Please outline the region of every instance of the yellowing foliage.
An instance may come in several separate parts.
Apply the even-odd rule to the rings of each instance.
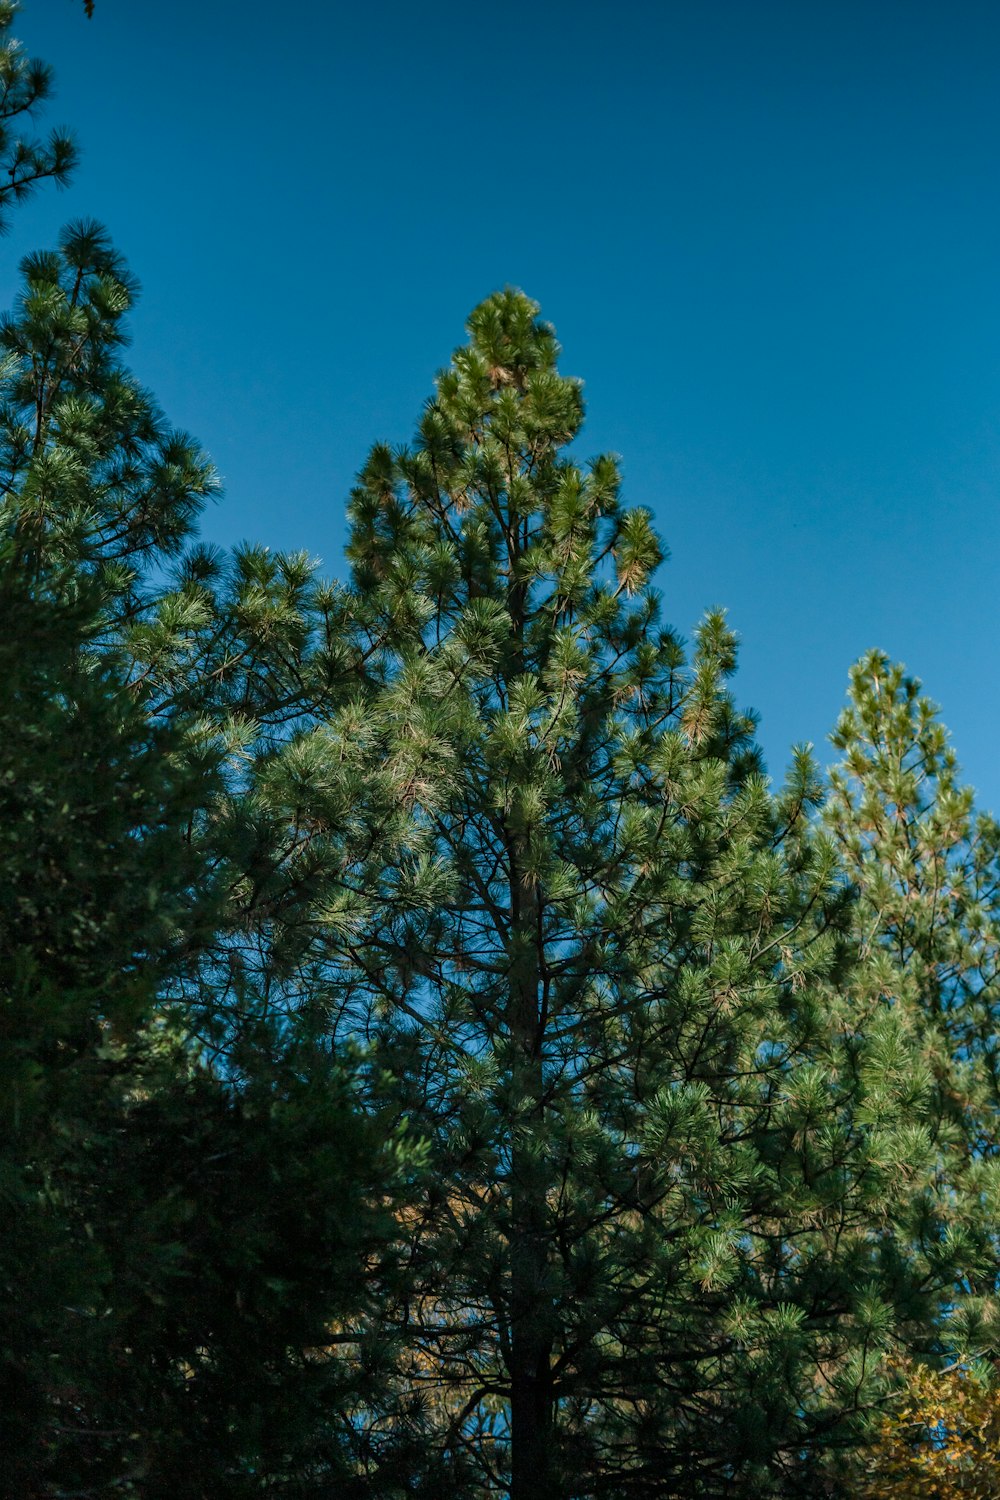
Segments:
[[[1000,1390],[959,1365],[941,1373],[911,1361],[898,1366],[904,1382],[902,1396],[885,1415],[866,1457],[863,1478],[857,1492],[858,1500],[983,1500],[1000,1498]]]

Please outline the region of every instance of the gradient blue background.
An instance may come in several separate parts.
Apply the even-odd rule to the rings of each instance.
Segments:
[[[669,619],[687,632],[707,604],[724,603],[744,640],[738,695],[762,711],[762,740],[775,773],[797,739],[825,746],[853,659],[876,644],[907,663],[938,701],[981,802],[1000,811],[1000,133],[1000,6],[963,0],[661,0],[339,4],[305,0],[278,7],[233,0],[99,0],[89,23],[78,0],[27,0],[18,33],[57,69],[58,99],[47,115],[77,130],[85,162],[68,194],[47,191],[22,212],[0,251],[0,294],[10,304],[19,254],[50,242],[67,217],[103,219],[143,283],[131,361],[173,419],[203,440],[225,479],[225,497],[204,522],[209,538],[307,549],[340,572],[345,496],[372,440],[404,441],[473,304],[505,282],[537,297],[563,342],[565,372],[584,376],[589,416],[582,449],[622,453],[629,500],[651,506],[673,557],[661,580]]]

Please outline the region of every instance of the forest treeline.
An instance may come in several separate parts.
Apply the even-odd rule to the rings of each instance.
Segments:
[[[200,545],[196,520],[216,481],[197,443],[173,429],[124,360],[135,282],[102,228],[82,221],[23,263],[19,298],[0,326],[0,1115],[0,1446],[4,1493],[24,1499],[342,1497],[346,1500],[713,1500],[741,1496],[996,1496],[998,1239],[1000,831],[963,785],[945,729],[917,682],[875,650],[854,668],[829,777],[800,749],[780,789],[765,777],[752,717],[733,694],[737,641],[722,615],[707,614],[689,647],[664,621],[654,580],[662,552],[648,513],[625,505],[613,457],[580,463],[581,385],[560,372],[556,337],[527,296],[507,289],[476,307],[406,446],[372,448],[350,498],[346,581],[328,583],[305,556]],[[15,6],[0,3],[0,209],[73,169],[72,139],[21,135],[50,78],[10,38]]]

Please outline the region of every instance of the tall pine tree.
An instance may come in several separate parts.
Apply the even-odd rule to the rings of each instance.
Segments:
[[[995,843],[927,862],[938,896],[961,864],[977,895],[941,904],[913,874],[898,910],[877,895],[879,961],[899,943],[890,985],[851,961],[866,901],[903,854],[832,831],[861,869],[855,906],[827,841],[808,826],[820,787],[806,755],[776,797],[727,686],[736,646],[720,615],[706,618],[689,659],[649,584],[660,554],[647,514],[622,508],[614,461],[575,462],[581,390],[557,372],[555,338],[524,296],[505,292],[480,307],[408,450],[375,449],[353,498],[350,587],[323,586],[305,560],[245,547],[229,561],[188,544],[212,474],[190,441],[173,433],[119,360],[133,284],[100,229],[82,224],[25,266],[26,295],[5,328],[1,593],[8,640],[0,945],[10,1120],[0,1190],[20,1216],[2,1270],[20,1297],[5,1329],[6,1418],[19,1493],[294,1494],[616,1497],[798,1494],[836,1484],[836,1460],[881,1392],[880,1351],[939,1340],[959,1265],[987,1290],[992,1250],[975,1194],[989,1194],[989,907]],[[7,132],[9,200],[72,164],[68,141],[20,144]],[[7,50],[8,119],[42,97],[49,77]],[[972,1119],[984,1130],[957,1176],[942,1171],[942,1150]],[[418,1198],[398,1191],[419,1157],[399,1143],[403,1118],[430,1153]],[[948,1020],[927,1046],[914,1019],[927,998]],[[933,837],[958,820],[941,777]],[[982,1328],[987,1305],[965,1290],[962,1329]],[[368,1119],[355,1111],[351,1073],[364,1085]]]
[[[953,1261],[955,1282],[946,1321],[929,1331],[918,1352],[951,1360],[957,1355],[998,1354],[995,1324],[1000,1252],[995,1229],[1000,1201],[1000,1058],[997,1023],[1000,1004],[1000,824],[976,808],[972,788],[962,783],[957,758],[937,709],[917,681],[880,651],[871,651],[852,669],[849,700],[832,740],[843,756],[833,773],[823,814],[845,869],[860,895],[854,910],[855,940],[860,956],[854,993],[858,1026],[888,999],[908,1031],[930,1081],[927,1104],[936,1164],[916,1219],[925,1253],[942,1263]]]
[[[556,340],[527,297],[509,290],[483,302],[425,412],[412,448],[373,450],[352,499],[350,552],[359,695],[295,737],[283,760],[299,774],[271,787],[299,828],[324,828],[351,784],[357,830],[318,882],[293,990],[337,1039],[362,1037],[371,1050],[371,1099],[407,1111],[430,1144],[433,1167],[423,1204],[399,1221],[411,1271],[407,1297],[384,1311],[384,1326],[409,1349],[400,1373],[430,1444],[480,1491],[530,1500],[553,1497],[805,1493],[878,1388],[877,1355],[895,1319],[920,1320],[934,1291],[925,1263],[893,1239],[892,1206],[928,1151],[916,1114],[923,1083],[894,1014],[885,1006],[860,1037],[842,1023],[847,897],[829,844],[807,826],[819,784],[804,754],[780,797],[770,794],[752,741],[753,719],[737,710],[725,684],[735,665],[735,640],[718,613],[705,618],[689,661],[677,635],[662,626],[650,578],[662,555],[646,512],[621,507],[617,463],[605,456],[582,468],[569,450],[583,419],[580,385],[558,374]]]
[[[268,1010],[265,966],[246,979],[238,1035],[225,1008],[232,974],[225,962],[261,868],[284,865],[269,823],[236,806],[250,744],[260,758],[301,695],[298,667],[286,672],[287,647],[322,622],[305,565],[248,548],[231,566],[190,546],[196,516],[215,479],[193,442],[173,431],[121,360],[135,284],[102,229],[87,222],[66,230],[57,251],[27,257],[21,299],[0,330],[0,909],[0,1214],[6,1227],[0,1253],[0,1490],[11,1495],[243,1496],[345,1485],[359,1474],[357,1408],[377,1410],[384,1384],[375,1355],[358,1347],[357,1322],[380,1288],[391,1206],[416,1157],[388,1123],[357,1113],[347,1060]],[[45,93],[47,70],[26,66],[12,43],[5,55],[8,118]],[[68,167],[67,149],[13,146],[12,189],[28,190],[19,165]],[[419,1455],[393,1457],[399,1473],[418,1472]],[[177,585],[164,578],[176,558]]]

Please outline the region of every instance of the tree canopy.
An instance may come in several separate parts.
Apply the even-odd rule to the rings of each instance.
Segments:
[[[20,297],[0,325],[0,1197],[3,1207],[0,1411],[5,1493],[36,1497],[348,1496],[363,1500],[722,1500],[732,1496],[989,1494],[995,1417],[1000,828],[976,809],[935,709],[904,670],[874,651],[855,667],[828,778],[804,747],[775,788],[733,687],[738,641],[723,612],[706,613],[690,645],[666,622],[656,582],[664,551],[647,510],[627,506],[615,457],[580,458],[583,397],[537,304],[510,287],[478,304],[407,445],[375,444],[350,496],[346,579],[326,582],[307,558],[248,543],[227,554],[198,542],[197,516],[218,482],[198,443],[174,429],[124,361],[138,285],[102,227],[81,220],[22,264]],[[12,42],[10,4],[0,6],[2,213],[76,161],[66,134],[25,143],[12,125],[46,98],[51,77]]]

